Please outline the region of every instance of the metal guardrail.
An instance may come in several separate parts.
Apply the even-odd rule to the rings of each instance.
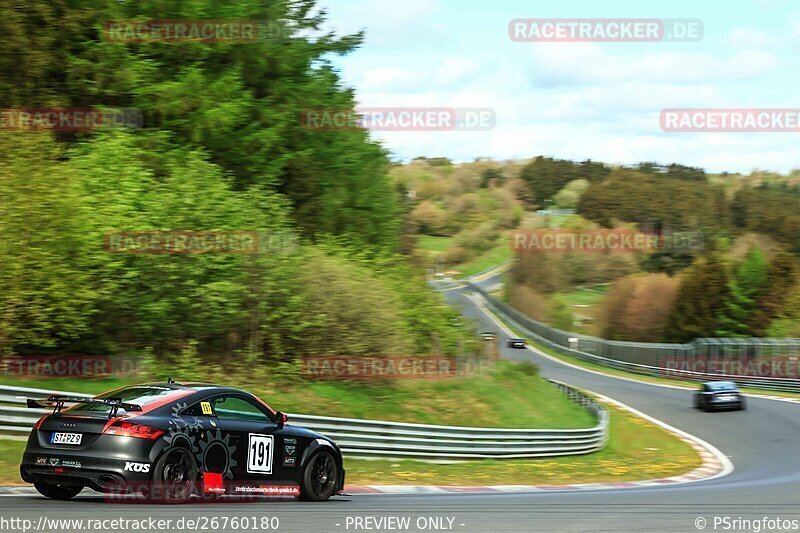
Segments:
[[[481,295],[491,309],[518,328],[541,343],[561,353],[604,366],[639,374],[686,381],[700,381],[729,380],[735,382],[741,386],[759,389],[793,392],[800,392],[800,379],[786,378],[777,378],[691,371],[663,366],[636,363],[590,353],[584,349],[577,349],[585,346],[596,347],[597,341],[613,344],[624,344],[633,345],[646,343],[625,343],[596,338],[554,329],[527,316],[483,290],[479,285],[469,283],[469,289]],[[651,343],[655,346],[670,346]],[[591,339],[588,343],[585,339]]]
[[[347,456],[381,458],[406,458],[428,460],[459,460],[488,458],[503,459],[546,457],[585,454],[600,450],[607,443],[609,416],[607,410],[590,396],[567,385],[551,380],[551,382],[571,399],[592,413],[598,422],[594,427],[582,429],[526,429],[480,428],[428,425],[295,414],[289,414],[289,423],[319,432],[333,439]],[[31,409],[25,407],[25,398],[54,394],[85,396],[85,394],[13,387],[0,386],[0,433],[26,436],[35,422],[51,410]]]

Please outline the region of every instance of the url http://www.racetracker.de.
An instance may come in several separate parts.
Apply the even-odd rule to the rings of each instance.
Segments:
[[[228,530],[257,531],[277,531],[280,527],[279,517],[260,515],[258,516],[206,516],[171,518],[127,518],[123,517],[95,519],[91,518],[80,519],[56,518],[41,516],[37,519],[14,517],[0,517],[0,531],[5,531],[22,533],[60,531],[76,532],[141,531],[158,531],[162,532],[179,531],[205,531]]]

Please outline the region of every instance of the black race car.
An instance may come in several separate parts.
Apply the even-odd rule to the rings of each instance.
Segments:
[[[525,339],[519,338],[509,338],[507,341],[507,346],[510,348],[519,348],[523,349],[526,347],[526,343]]]
[[[108,392],[92,398],[53,396],[44,400],[28,400],[28,407],[53,407],[53,413],[42,417],[31,431],[20,468],[21,478],[34,486],[44,496],[57,499],[71,499],[85,487],[112,494],[143,493],[150,498],[157,497],[168,503],[183,503],[193,495],[290,495],[313,501],[323,501],[343,491],[345,475],[340,448],[329,439],[307,429],[286,425],[287,415],[275,411],[255,396],[242,390],[211,385],[169,382],[131,386]]]
[[[745,410],[745,399],[738,389],[735,383],[730,381],[703,382],[699,391],[694,393],[693,398],[693,407],[705,411],[724,409],[732,409]]]

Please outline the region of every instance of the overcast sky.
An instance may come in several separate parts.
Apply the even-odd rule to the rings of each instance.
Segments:
[[[329,14],[329,24],[339,32],[367,31],[366,43],[356,52],[336,61],[346,83],[356,89],[360,106],[490,107],[496,111],[497,125],[491,131],[451,132],[374,132],[398,160],[421,156],[444,156],[460,162],[483,156],[501,159],[546,155],[579,160],[590,158],[611,163],[632,163],[640,161],[677,162],[717,171],[749,171],[755,168],[782,171],[800,167],[800,133],[675,133],[659,129],[660,110],[667,108],[800,108],[800,7],[795,0],[745,0],[721,1],[675,0],[655,2],[561,0],[548,2],[524,0],[321,0]],[[508,34],[508,21],[517,18],[642,18],[701,19],[704,24],[704,38],[698,42],[612,43],[529,43],[512,41]]]

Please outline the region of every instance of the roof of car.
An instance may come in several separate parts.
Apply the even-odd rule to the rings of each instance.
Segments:
[[[162,387],[177,390],[182,390],[205,391],[213,389],[232,391],[231,390],[239,391],[241,390],[231,387],[207,383],[195,382],[161,382],[157,383],[146,383],[134,385],[130,387]]]

